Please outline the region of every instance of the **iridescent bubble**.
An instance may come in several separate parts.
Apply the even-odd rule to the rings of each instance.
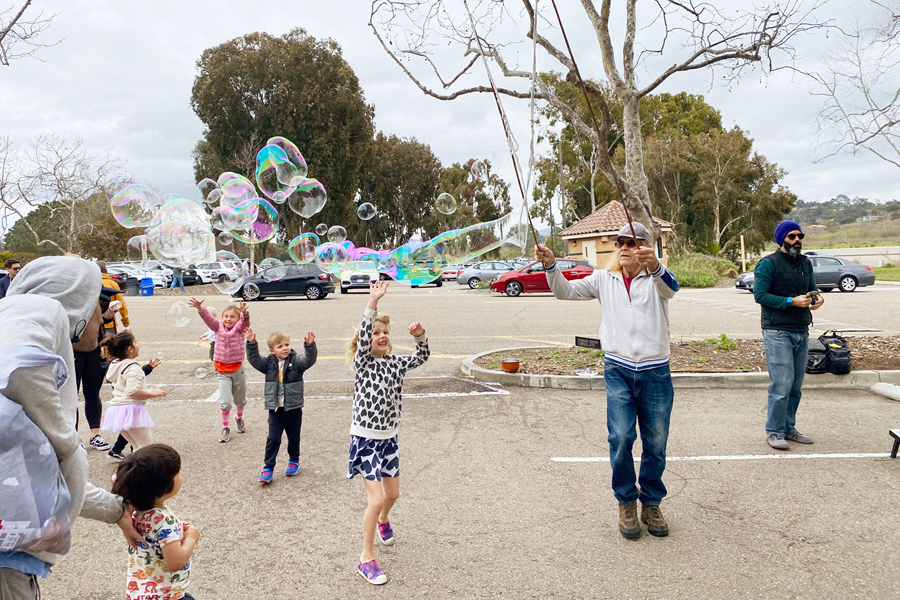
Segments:
[[[471,170],[472,175],[479,181],[486,181],[488,177],[488,171],[487,164],[481,160],[477,160],[472,163]]]
[[[213,281],[214,287],[221,293],[230,296],[237,292],[243,282],[243,278],[239,277],[234,281],[225,280],[227,281]]]
[[[235,254],[232,252],[224,250],[220,250],[215,253],[215,258],[216,262],[231,261],[240,262],[241,259]]]
[[[255,177],[260,190],[265,196],[278,203],[283,203],[295,188],[294,182],[301,182],[303,177],[299,176],[298,169],[289,159],[284,150],[279,145],[270,144],[261,149],[257,155]]]
[[[199,192],[200,197],[203,201],[211,204],[217,201],[221,195],[218,184],[215,180],[209,178],[205,178],[195,184]],[[214,190],[219,190],[219,194],[213,197],[209,197]]]
[[[201,368],[196,369],[194,372],[194,376],[199,379],[203,379],[207,377],[208,373],[207,369],[201,367]]]
[[[190,324],[191,320],[191,309],[187,304],[181,301],[176,301],[166,314],[166,321],[172,326],[178,328],[184,327]]]
[[[270,239],[275,236],[278,230],[278,212],[269,202],[260,198],[253,198],[238,205],[233,212],[240,216],[256,213],[256,218],[251,222],[249,227],[236,227],[232,229],[233,236],[240,241],[249,244],[257,244]]]
[[[297,171],[296,176],[304,180],[308,174],[308,166],[306,161],[295,144],[286,138],[278,136],[270,138],[267,142],[267,145],[275,145],[282,149],[285,153],[289,161],[293,164]],[[283,181],[284,184],[297,185],[299,181],[294,180],[290,181]]]
[[[158,265],[158,261],[149,259],[152,255],[149,252],[149,241],[146,235],[139,235],[129,239],[126,245],[126,258],[129,262],[138,263],[143,268],[150,269]]]
[[[322,210],[327,200],[327,193],[323,185],[315,179],[304,179],[296,185],[296,189],[288,198],[288,206],[296,213],[305,218],[310,218],[315,214]]]
[[[283,278],[287,274],[287,269],[284,265],[283,262],[275,258],[265,258],[259,264],[259,272],[265,281],[277,281]]]
[[[220,201],[223,196],[223,192],[221,188],[217,188],[212,190],[211,190],[205,199],[205,202],[212,205]]]
[[[127,187],[138,183],[131,174],[123,171],[113,171],[107,175],[103,188],[108,200],[111,201],[114,196]]]
[[[211,262],[215,253],[215,238],[210,227],[209,218],[203,207],[189,200],[181,198],[170,201],[161,207],[147,227],[148,248],[157,260],[171,266],[184,266],[192,263]]]
[[[134,184],[121,190],[110,199],[110,204],[113,216],[120,225],[127,228],[144,227],[148,226],[159,209],[163,206],[164,202],[153,189],[141,184]]]
[[[335,225],[328,229],[327,234],[327,238],[330,242],[338,244],[342,243],[346,239],[347,235],[346,229],[339,225]]]
[[[236,173],[230,172],[224,172],[219,177],[217,182],[222,190],[221,204],[234,207],[243,202],[254,198],[257,196],[254,184],[244,177]]]
[[[328,225],[324,223],[321,223],[316,226],[315,231],[318,236],[323,237],[327,234],[328,230]]]
[[[290,242],[288,249],[289,254],[295,262],[302,264],[311,262],[315,258],[316,252],[316,248],[319,244],[319,237],[312,233],[302,233]]]
[[[357,213],[358,217],[362,220],[367,221],[371,219],[376,216],[377,212],[376,207],[372,204],[367,202],[362,204],[358,208]]]
[[[232,244],[234,238],[232,234],[228,231],[223,231],[218,234],[218,239],[219,243],[226,246]]]
[[[443,214],[449,215],[455,212],[457,208],[457,201],[450,193],[441,193],[434,204],[437,211]]]
[[[335,243],[327,243],[321,245],[316,248],[315,257],[316,264],[324,271],[335,274],[339,274],[343,269],[346,262],[350,259],[351,251],[346,245]]]

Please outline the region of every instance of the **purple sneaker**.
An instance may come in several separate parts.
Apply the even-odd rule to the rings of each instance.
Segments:
[[[286,470],[286,476],[291,477],[295,476],[298,472],[300,467],[298,462],[293,461],[289,461]]]
[[[358,573],[370,583],[376,585],[381,585],[387,582],[387,578],[382,569],[378,565],[375,559],[358,565]]]
[[[381,541],[385,545],[392,545],[395,541],[393,532],[390,523],[385,523],[377,522],[377,528],[379,537]]]

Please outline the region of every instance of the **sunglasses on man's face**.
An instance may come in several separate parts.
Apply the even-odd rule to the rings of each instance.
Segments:
[[[9,271],[13,272],[17,272],[19,271],[21,267],[18,266],[14,266],[9,268]]]
[[[620,239],[616,241],[615,246],[618,248],[626,247],[627,248],[636,248],[638,243],[633,239]]]
[[[798,239],[803,240],[806,234],[802,233],[796,234],[790,233],[785,236],[787,240],[791,240]]]

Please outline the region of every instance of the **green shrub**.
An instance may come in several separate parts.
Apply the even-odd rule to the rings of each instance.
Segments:
[[[713,287],[720,276],[730,271],[738,272],[738,268],[728,260],[701,254],[686,254],[670,259],[668,266],[673,272],[678,280],[680,285],[684,287]]]

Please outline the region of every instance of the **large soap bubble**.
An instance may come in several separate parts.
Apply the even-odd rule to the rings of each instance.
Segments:
[[[315,259],[316,264],[324,271],[335,274],[339,274],[343,269],[345,265],[350,258],[352,251],[348,242],[343,244],[333,243],[322,244],[316,248]]]
[[[318,181],[314,179],[304,179],[296,185],[296,189],[288,198],[288,206],[296,213],[305,218],[310,218],[315,214],[322,210],[327,200],[327,193],[323,185]]]
[[[287,269],[281,260],[274,258],[267,258],[262,260],[259,265],[260,273],[265,281],[280,281],[287,273]]]
[[[329,228],[327,224],[323,223],[319,223],[315,228],[315,232],[318,236],[322,237],[326,236]]]
[[[235,207],[243,202],[257,197],[255,186],[246,178],[236,173],[230,172],[225,172],[219,175],[217,182],[222,191],[221,204],[226,206]]]
[[[366,202],[362,204],[358,207],[357,213],[358,217],[362,220],[367,221],[371,219],[376,216],[377,210],[375,206],[371,203]]]
[[[123,189],[117,193],[110,199],[110,203],[113,216],[119,224],[126,228],[147,227],[160,208],[165,203],[151,187],[139,184],[134,184]]]
[[[297,167],[291,162],[283,149],[279,145],[270,144],[261,149],[257,155],[255,177],[260,191],[267,197],[278,203],[283,203],[295,188],[295,184],[303,180],[298,171]]]
[[[166,314],[166,319],[169,324],[174,327],[179,328],[185,327],[191,323],[191,309],[187,304],[181,301],[176,301]]]
[[[319,244],[319,237],[312,233],[302,233],[289,243],[288,251],[293,260],[298,263],[308,263],[315,259],[316,249]]]
[[[113,171],[107,175],[106,179],[103,185],[103,189],[106,195],[107,200],[111,201],[113,197],[121,191],[130,186],[138,183],[131,174],[123,171]]]
[[[229,251],[224,250],[220,250],[215,253],[215,260],[218,262],[227,261],[231,261],[240,262],[241,259],[234,253]]]
[[[290,162],[293,164],[297,171],[296,176],[302,179],[306,178],[308,174],[308,167],[306,161],[295,144],[286,138],[279,136],[270,138],[267,142],[267,145],[273,145],[282,149]],[[294,180],[285,182],[291,185],[296,185],[299,181]]]
[[[435,203],[435,207],[441,214],[449,215],[455,212],[457,208],[457,201],[450,193],[441,193],[438,197]]]
[[[273,238],[278,230],[278,212],[269,202],[260,198],[253,198],[242,203],[235,207],[234,213],[241,215],[256,215],[255,219],[251,222],[249,227],[236,228],[232,230],[233,236],[240,241],[249,244],[256,244]]]
[[[478,180],[481,181],[486,181],[488,177],[488,170],[487,165],[484,161],[480,160],[476,160],[472,163],[471,170],[472,175]]]
[[[212,204],[218,201],[221,196],[221,190],[215,180],[209,178],[205,178],[195,184],[202,200],[207,203]],[[218,194],[213,194],[213,192],[218,190]]]
[[[203,207],[189,200],[181,198],[170,201],[162,206],[146,229],[148,248],[159,261],[171,266],[184,266],[194,263],[211,262],[215,251],[215,238],[212,233],[208,217]]]
[[[328,229],[327,234],[327,238],[330,242],[338,244],[342,243],[346,239],[347,235],[346,229],[339,225],[335,225]]]

